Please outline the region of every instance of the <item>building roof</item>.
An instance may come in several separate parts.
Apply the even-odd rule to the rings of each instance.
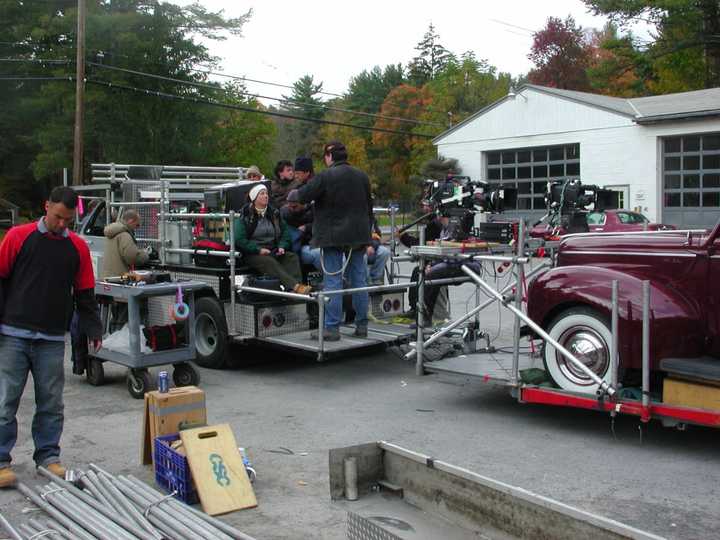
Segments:
[[[714,116],[720,116],[720,88],[716,88],[687,92],[636,98],[621,98],[590,93],[553,88],[530,84],[525,84],[515,92],[520,93],[528,89],[587,105],[631,118],[638,124],[646,124],[665,121]],[[506,96],[482,109],[434,138],[435,142],[510,98]]]

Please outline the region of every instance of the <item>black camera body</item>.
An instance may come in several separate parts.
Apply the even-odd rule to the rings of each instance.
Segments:
[[[450,218],[456,232],[455,237],[458,241],[473,236],[478,236],[476,215],[487,213],[495,214],[500,213],[506,208],[515,208],[517,199],[517,189],[505,187],[499,184],[493,184],[483,181],[473,181],[469,176],[451,176],[443,180],[426,180],[426,187],[424,197],[424,202],[432,207],[436,213]]]
[[[551,226],[564,229],[566,233],[588,232],[587,215],[591,211],[587,208],[592,206],[592,211],[599,211],[619,208],[620,192],[589,184],[583,184],[579,179],[574,180],[554,181],[549,182],[545,199],[547,207],[547,213],[546,218]]]

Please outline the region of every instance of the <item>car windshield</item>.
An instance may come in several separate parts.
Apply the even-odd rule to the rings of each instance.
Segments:
[[[643,215],[637,213],[631,212],[618,212],[617,215],[620,222],[624,224],[642,224],[648,221]]]
[[[587,215],[587,225],[602,225],[604,220],[604,214],[601,212],[592,212]]]

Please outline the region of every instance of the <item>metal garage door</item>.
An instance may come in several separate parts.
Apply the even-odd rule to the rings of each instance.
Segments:
[[[498,182],[505,186],[518,188],[518,204],[515,212],[507,209],[510,216],[517,214],[529,218],[538,218],[546,214],[546,204],[544,200],[548,180],[561,180],[580,177],[580,144],[574,144],[486,152],[487,166],[487,180],[492,183]]]
[[[663,139],[663,212],[662,219],[663,223],[675,224],[684,228],[712,228],[720,217],[720,132],[701,135],[687,135],[667,138]]]

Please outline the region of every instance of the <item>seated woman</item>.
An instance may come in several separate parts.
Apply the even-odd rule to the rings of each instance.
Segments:
[[[252,188],[249,194],[250,202],[241,209],[241,218],[235,221],[235,244],[243,254],[245,264],[262,274],[278,278],[286,289],[302,294],[310,293],[310,287],[301,283],[301,271],[298,256],[291,251],[290,238],[286,223],[282,220],[279,210],[269,206],[269,194],[265,185],[261,184]]]

